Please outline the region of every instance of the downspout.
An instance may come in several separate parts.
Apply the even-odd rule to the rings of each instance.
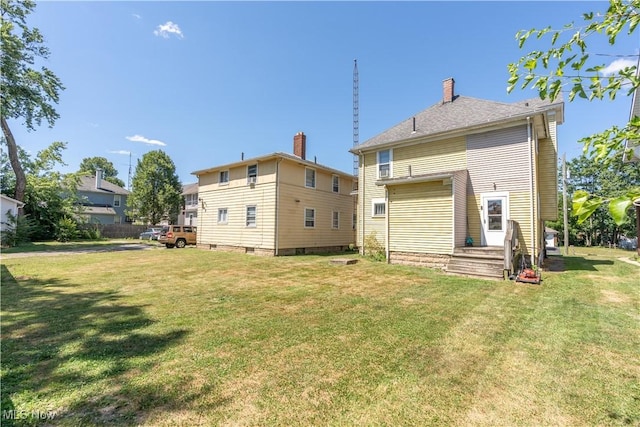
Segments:
[[[531,242],[531,246],[532,250],[530,255],[531,261],[531,265],[535,265],[536,242],[535,235],[534,212],[534,202],[535,204],[534,195],[534,183],[533,158],[533,146],[531,126],[531,117],[527,116],[527,127],[528,145],[529,153],[528,157],[529,163],[529,176],[530,198],[531,205],[530,208],[530,222]]]
[[[385,241],[386,253],[385,253],[387,264],[390,264],[390,245],[389,240],[390,236],[389,215],[390,208],[389,195],[387,185],[384,185],[385,195]]]
[[[276,162],[276,187],[275,192],[276,190],[275,211],[275,225],[274,248],[274,255],[277,256],[279,255],[279,198],[280,194],[279,189],[279,164],[282,159],[278,158]]]

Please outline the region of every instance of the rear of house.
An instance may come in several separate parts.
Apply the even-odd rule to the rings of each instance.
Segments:
[[[207,249],[226,250],[274,256],[337,251],[343,250],[355,243],[354,216],[355,197],[351,193],[355,178],[349,174],[306,160],[306,136],[301,132],[294,136],[294,154],[275,153],[234,163],[194,172],[198,177],[199,196],[200,202],[198,209],[198,246]]]
[[[544,103],[538,100],[507,104],[462,97],[454,95],[453,79],[446,79],[443,85],[443,101],[412,117],[351,150],[360,157],[357,242],[363,252],[367,251],[367,238],[374,236],[385,248],[388,261],[394,263],[407,263],[447,268],[457,249],[469,245],[502,248],[512,228],[519,251],[535,260],[544,246],[544,221],[557,219],[557,149],[556,126],[562,122],[562,103]]]

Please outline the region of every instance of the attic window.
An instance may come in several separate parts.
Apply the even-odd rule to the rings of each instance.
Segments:
[[[248,184],[255,184],[257,180],[258,164],[253,164],[255,165],[249,165],[247,168],[247,180]]]

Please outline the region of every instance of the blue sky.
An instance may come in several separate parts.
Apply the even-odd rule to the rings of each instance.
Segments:
[[[291,152],[294,133],[302,130],[307,136],[307,158],[350,173],[354,160],[348,150],[353,146],[353,60],[359,60],[359,125],[360,143],[442,100],[442,80],[454,77],[457,95],[512,103],[538,95],[532,90],[517,90],[507,95],[508,66],[536,46],[519,49],[515,37],[517,30],[550,26],[558,28],[569,22],[579,23],[583,12],[607,10],[605,2],[161,2],[39,2],[28,23],[40,29],[52,54],[46,64],[66,85],[56,109],[61,116],[52,129],[45,125],[28,133],[19,120],[9,121],[18,144],[33,155],[54,141],[67,141],[62,172],[76,171],[83,157],[103,156],[114,163],[120,178],[127,183],[130,152],[134,172],[137,159],[150,150],[163,149],[173,160],[182,183],[196,182],[191,172],[247,158],[279,151]],[[572,158],[581,154],[580,138],[614,125],[623,125],[629,117],[631,98],[622,94],[613,102],[566,102],[564,123],[559,129],[560,153]],[[591,53],[614,55],[637,54],[640,43],[638,31],[631,37],[622,34],[613,47],[603,39],[588,42]],[[597,63],[609,65],[616,56],[597,56]]]

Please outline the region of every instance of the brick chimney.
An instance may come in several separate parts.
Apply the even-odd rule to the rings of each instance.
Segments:
[[[303,132],[299,132],[294,135],[294,141],[293,154],[299,157],[304,160],[306,159],[306,136]]]
[[[453,78],[448,78],[443,81],[443,103],[448,103],[453,101],[455,96],[454,86],[455,82]]]
[[[102,174],[102,170],[99,168],[96,169],[95,181],[95,185],[96,189],[100,189],[101,188]]]

